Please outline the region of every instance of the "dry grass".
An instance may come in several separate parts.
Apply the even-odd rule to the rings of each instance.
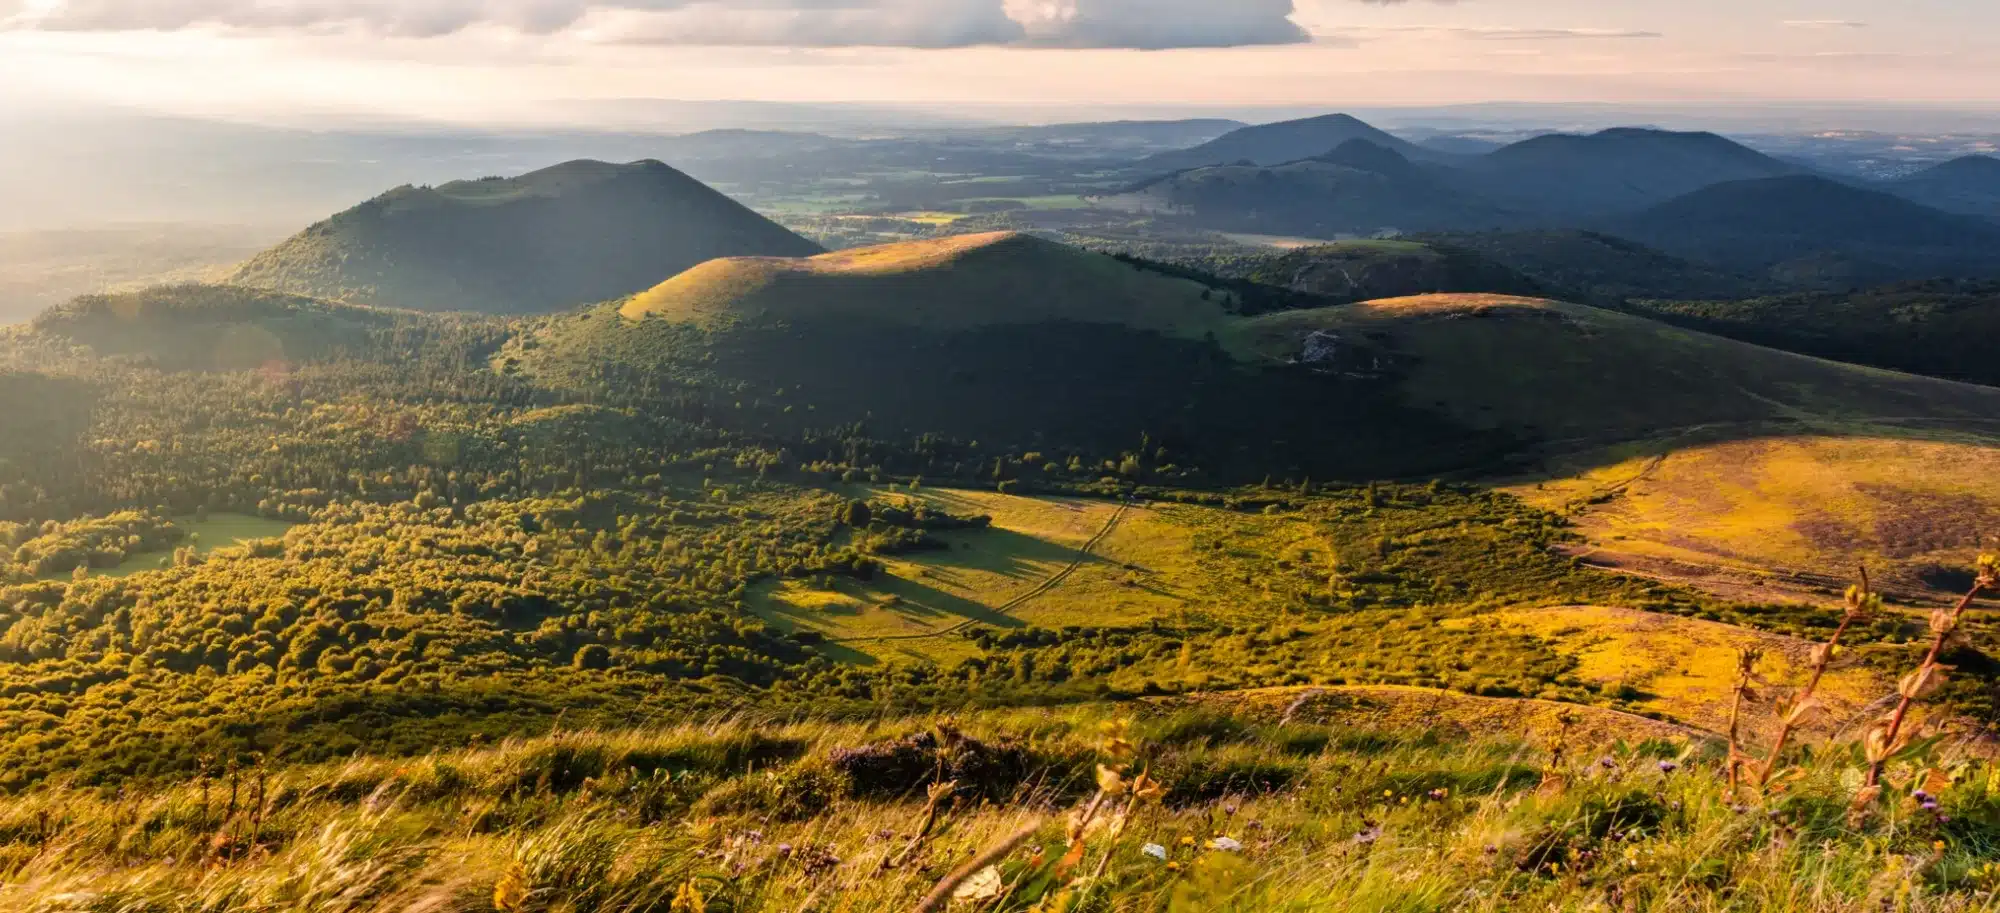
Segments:
[[[1861,561],[1878,570],[1878,578],[1894,589],[1944,594],[1956,588],[1933,577],[1937,568],[1961,568],[1970,549],[2000,532],[2000,494],[1987,481],[2000,475],[2000,449],[1974,441],[1872,436],[1793,436],[1760,438],[1684,447],[1659,456],[1614,457],[1561,478],[1515,486],[1512,491],[1539,507],[1575,514],[1596,548],[1607,553],[1747,572],[1843,576]]]
[[[1748,648],[1764,653],[1763,674],[1776,685],[1798,686],[1809,672],[1812,643],[1724,624],[1624,609],[1574,606],[1506,611],[1451,623],[1530,633],[1549,641],[1554,649],[1578,661],[1573,675],[1593,683],[1631,688],[1627,705],[1716,733],[1726,728],[1738,654]],[[1835,668],[1823,680],[1818,693],[1836,723],[1852,718],[1860,709],[1886,692],[1894,683],[1867,669]],[[1752,724],[1767,725],[1772,708],[1763,706],[1751,714]]]
[[[1154,699],[1147,702],[1162,712],[1181,712],[1193,708],[1210,709],[1251,720],[1319,725],[1371,732],[1423,734],[1449,739],[1517,739],[1533,744],[1544,744],[1564,730],[1580,745],[1601,745],[1619,741],[1640,742],[1652,739],[1701,742],[1714,737],[1710,731],[1603,708],[1531,699],[1487,698],[1428,687],[1360,686],[1268,688]]]

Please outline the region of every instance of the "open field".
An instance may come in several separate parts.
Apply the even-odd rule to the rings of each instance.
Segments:
[[[198,554],[207,555],[219,549],[234,547],[254,540],[283,537],[296,523],[238,514],[215,514],[200,522],[192,518],[179,518],[174,522],[189,533],[187,545],[196,549]],[[173,556],[171,552],[131,554],[124,562],[115,567],[91,571],[91,576],[122,577],[157,569]],[[68,575],[58,575],[58,579],[67,579]]]
[[[978,654],[958,633],[977,624],[1000,629],[1131,626],[1193,612],[1206,616],[1251,613],[1265,596],[1252,586],[1205,565],[1197,543],[1230,539],[1233,548],[1311,555],[1314,535],[1308,524],[1185,505],[1133,505],[1069,498],[1033,498],[963,490],[929,490],[913,495],[937,511],[993,517],[991,529],[934,534],[951,547],[886,559],[886,574],[868,583],[844,580],[821,586],[805,580],[767,583],[754,593],[752,611],[785,628],[815,631],[861,654],[855,661],[910,659],[946,662]]]
[[[1885,585],[1914,594],[1940,596],[1964,590],[1961,572],[1972,554],[2000,534],[2000,492],[1989,483],[2000,471],[2000,448],[1975,435],[1895,435],[1886,427],[1876,434],[1768,436],[1668,448],[1640,447],[1574,463],[1575,473],[1514,486],[1513,491],[1537,506],[1574,515],[1592,542],[1586,560],[1690,579],[1719,574],[1721,581],[1783,587],[1802,583],[1824,589],[1840,586],[1865,562]]]

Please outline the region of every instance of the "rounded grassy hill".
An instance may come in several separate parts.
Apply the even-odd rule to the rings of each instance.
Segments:
[[[958,330],[997,325],[1071,322],[1113,324],[1172,335],[1198,337],[1222,324],[1233,299],[1223,290],[1026,234],[998,231],[848,250],[807,258],[728,258],[702,264],[628,300],[619,311],[629,319],[657,318],[711,327],[736,321],[818,319],[862,320],[941,330]]]

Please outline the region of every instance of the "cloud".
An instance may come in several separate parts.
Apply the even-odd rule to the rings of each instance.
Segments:
[[[1789,28],[1812,29],[1859,29],[1868,27],[1868,23],[1854,20],[1786,20],[1781,24]]]
[[[998,45],[1046,47],[1162,49],[1300,43],[1311,39],[1293,20],[1294,0],[52,0],[41,13],[9,20],[6,13],[21,9],[22,0],[0,0],[0,28],[64,31],[169,31],[208,27],[253,31],[353,31],[397,37],[433,38],[487,25],[537,35],[574,31],[610,42],[669,45],[832,47],[869,46],[935,48]]]
[[[1027,38],[1024,26],[1008,16],[996,0],[861,0],[843,5],[794,1],[790,3],[696,2],[679,9],[638,16],[625,16],[599,30],[602,39],[625,44],[800,47],[864,47],[946,48],[1017,43]]]
[[[1027,43],[1044,46],[1153,49],[1287,44],[1308,42],[1311,36],[1291,19],[1295,10],[1293,0],[1007,0],[1008,14],[1025,27]]]

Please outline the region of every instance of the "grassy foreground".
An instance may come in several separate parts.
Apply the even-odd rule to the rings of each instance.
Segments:
[[[1560,910],[1931,911],[1992,909],[2000,868],[1984,862],[2000,849],[2000,767],[1932,750],[1891,768],[1888,795],[1858,820],[1849,813],[1857,762],[1841,749],[1822,749],[1763,796],[1726,793],[1720,750],[1711,743],[1666,740],[1603,744],[1581,727],[1512,740],[1358,728],[1307,710],[1302,700],[1277,716],[1227,715],[1210,706],[1125,705],[848,725],[735,723],[633,733],[566,733],[416,760],[366,760],[312,768],[224,771],[156,793],[44,790],[0,804],[0,909],[34,911],[705,911],[912,911],[955,869],[965,876],[934,908],[985,911]]]

